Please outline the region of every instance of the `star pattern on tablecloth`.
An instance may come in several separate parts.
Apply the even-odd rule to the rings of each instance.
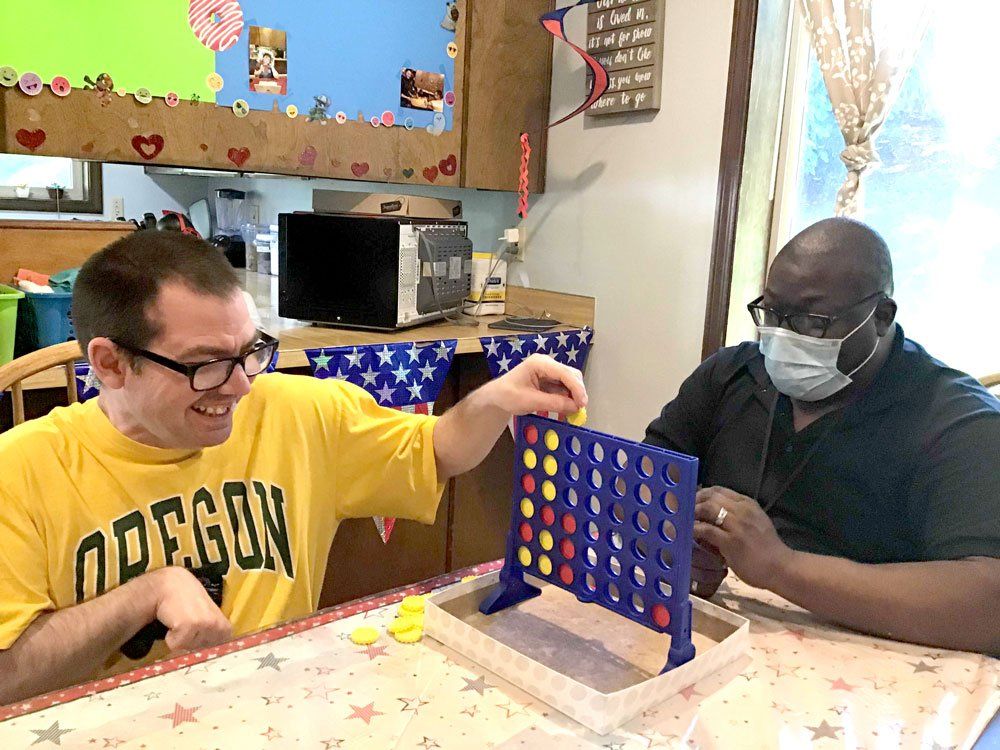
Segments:
[[[274,653],[270,652],[265,657],[258,657],[254,659],[259,662],[258,670],[266,668],[270,668],[276,671],[281,671],[280,663],[290,659],[283,657],[276,657]]]
[[[463,676],[462,678],[466,683],[465,687],[461,688],[459,692],[470,691],[476,691],[480,696],[484,695],[484,691],[487,689],[492,689],[493,686],[486,684],[484,676],[480,675],[476,679],[472,680]]]
[[[385,656],[387,651],[387,646],[376,646],[372,644],[367,646],[362,650],[357,652],[360,654],[365,654],[370,661],[375,659],[380,656]]]
[[[505,718],[510,718],[517,715],[526,713],[525,709],[531,705],[530,703],[524,704],[520,704],[513,700],[509,700],[501,704],[495,704],[497,708],[499,708],[505,712]]]
[[[195,723],[199,720],[193,716],[199,710],[200,706],[188,708],[183,706],[179,703],[175,703],[175,707],[173,712],[157,717],[163,719],[168,719],[172,721],[172,729],[186,722]]]
[[[53,744],[61,746],[61,736],[73,732],[74,728],[64,729],[60,729],[60,722],[57,720],[47,728],[43,729],[35,729],[29,730],[38,737],[31,745],[37,745],[44,742],[49,742]]]
[[[474,719],[478,711],[478,706],[474,704],[469,706],[468,706],[459,713],[461,713],[469,716]]]
[[[834,680],[826,679],[826,681],[830,682],[830,690],[841,690],[849,692],[852,692],[860,686],[850,684],[839,677]]]
[[[697,691],[695,684],[691,684],[677,692],[683,697],[684,697],[685,701],[690,701],[692,697],[703,694]]]
[[[928,664],[924,660],[919,660],[916,664],[912,663],[908,663],[914,668],[914,674],[923,672],[938,673],[940,666]]]
[[[400,711],[406,711],[411,710],[416,714],[422,706],[428,705],[430,702],[419,697],[411,698],[400,697],[396,699],[404,704]]]
[[[431,738],[423,735],[422,741],[416,745],[419,747],[424,748],[426,750],[432,750],[435,748],[441,748],[440,744]]]
[[[265,732],[261,732],[261,735],[267,738],[269,742],[282,738],[281,732],[272,727],[268,726],[267,730]]]
[[[284,699],[284,695],[279,695],[275,696],[260,696],[265,701],[265,705],[276,705],[281,703]]]
[[[814,727],[810,726],[804,727],[813,733],[812,739],[814,740],[823,738],[838,739],[838,733],[844,730],[842,727],[831,726],[824,718],[820,724]]]
[[[366,725],[370,723],[375,716],[384,715],[384,713],[375,709],[373,701],[364,706],[358,706],[353,704],[349,704],[353,710],[352,714],[346,717],[348,719],[359,719],[365,722]]]
[[[341,748],[345,739],[328,739],[321,741],[323,745],[323,750],[332,750],[336,748]]]
[[[125,740],[122,740],[118,738],[102,738],[104,742],[103,748],[117,748],[119,745],[124,744]]]
[[[338,690],[338,688],[330,688],[324,685],[308,687],[301,688],[306,692],[302,700],[308,700],[313,698],[317,698],[329,701],[329,694]]]

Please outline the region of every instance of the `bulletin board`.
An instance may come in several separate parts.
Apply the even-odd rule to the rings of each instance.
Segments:
[[[454,3],[443,0],[366,0],[359,2],[320,0],[163,0],[90,0],[78,3],[61,0],[36,0],[8,4],[0,36],[0,66],[37,74],[45,85],[62,76],[74,88],[86,88],[107,72],[118,95],[163,97],[171,107],[184,100],[217,103],[245,115],[244,109],[275,111],[327,121],[365,119],[373,124],[452,129],[453,118],[456,42],[453,23],[447,22]]]

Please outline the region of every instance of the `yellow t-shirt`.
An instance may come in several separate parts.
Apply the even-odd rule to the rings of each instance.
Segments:
[[[260,376],[235,411],[233,432],[225,444],[197,451],[159,449],[136,443],[116,430],[94,400],[56,410],[0,435],[0,649],[7,649],[39,614],[85,602],[144,572],[172,564],[192,567],[221,562],[226,570],[222,608],[237,635],[316,610],[331,542],[341,519],[382,515],[433,523],[443,486],[438,483],[432,437],[435,419],[380,407],[364,390],[345,382],[279,374]],[[106,664],[108,674],[137,666],[167,653],[161,641],[143,663],[121,657]]]

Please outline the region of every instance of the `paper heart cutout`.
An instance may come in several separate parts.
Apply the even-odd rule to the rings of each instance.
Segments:
[[[18,143],[25,148],[34,151],[42,145],[46,139],[46,134],[44,130],[38,129],[31,131],[24,129],[20,129],[16,132],[15,137]]]
[[[133,148],[143,159],[148,160],[154,159],[162,150],[164,146],[164,140],[162,136],[158,134],[154,134],[148,137],[140,135],[134,136],[131,140],[131,144]]]
[[[358,163],[356,162],[351,164],[351,169],[354,175],[359,178],[363,176],[369,172],[370,166],[368,163]]]
[[[404,177],[409,178],[413,177],[414,171],[412,168],[405,168],[401,170]]]
[[[439,164],[440,170],[443,175],[452,176],[457,172],[457,160],[455,154],[451,154],[445,159],[440,161]]]
[[[299,161],[300,165],[308,167],[313,167],[317,157],[317,150],[314,146],[310,145],[303,150],[299,157]]]
[[[338,168],[342,166],[342,162],[338,159],[333,159],[330,161],[331,165],[335,168]]]
[[[230,148],[227,153],[228,159],[238,167],[242,167],[250,156],[250,150],[246,146],[241,148]]]
[[[208,144],[202,143],[200,145],[199,143],[199,147],[203,152],[207,152],[209,148]]]
[[[385,177],[390,177],[392,173],[392,168],[388,167],[387,167],[383,169],[383,173]]]
[[[439,169],[435,166],[423,168],[423,174],[424,178],[430,182],[434,182],[438,175]]]
[[[81,151],[85,153],[90,153],[94,150],[95,144],[93,141],[89,141],[81,146]]]

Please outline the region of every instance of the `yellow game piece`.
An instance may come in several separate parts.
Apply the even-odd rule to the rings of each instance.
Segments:
[[[583,426],[587,420],[587,412],[585,406],[576,412],[567,416],[567,422],[574,426]]]
[[[547,551],[552,549],[554,544],[552,534],[547,530],[541,530],[538,537],[540,546]]]
[[[553,455],[547,455],[543,460],[543,469],[546,474],[553,477],[556,473],[558,468],[558,463]]]
[[[522,566],[526,567],[530,565],[532,560],[532,556],[530,552],[526,546],[521,546],[518,551],[518,559]]]
[[[554,484],[550,480],[545,480],[542,484],[541,491],[544,498],[549,501],[555,500],[556,495],[556,489]]]
[[[540,555],[538,561],[538,567],[540,571],[544,575],[550,575],[552,571],[552,564],[550,559],[545,555]]]
[[[559,439],[558,435],[555,431],[550,429],[545,433],[544,440],[546,447],[551,451],[555,451],[559,446]]]
[[[406,596],[401,603],[401,609],[407,612],[415,614],[419,614],[423,613],[425,606],[424,598],[420,596]]]
[[[355,629],[349,636],[352,642],[358,645],[370,645],[377,641],[379,637],[379,633],[374,627],[363,626]]]
[[[408,630],[394,634],[394,638],[400,643],[409,644],[415,643],[421,640],[423,635],[423,628],[416,628],[414,629]]]
[[[534,469],[537,464],[537,457],[534,451],[530,449],[525,449],[523,456],[523,462],[526,468],[530,470]]]
[[[527,518],[531,518],[534,514],[534,507],[532,502],[528,498],[524,498],[521,502],[520,507],[521,512],[523,516]]]
[[[421,627],[421,623],[417,619],[408,617],[398,617],[387,626],[387,631],[391,634],[395,635],[395,634]]]

